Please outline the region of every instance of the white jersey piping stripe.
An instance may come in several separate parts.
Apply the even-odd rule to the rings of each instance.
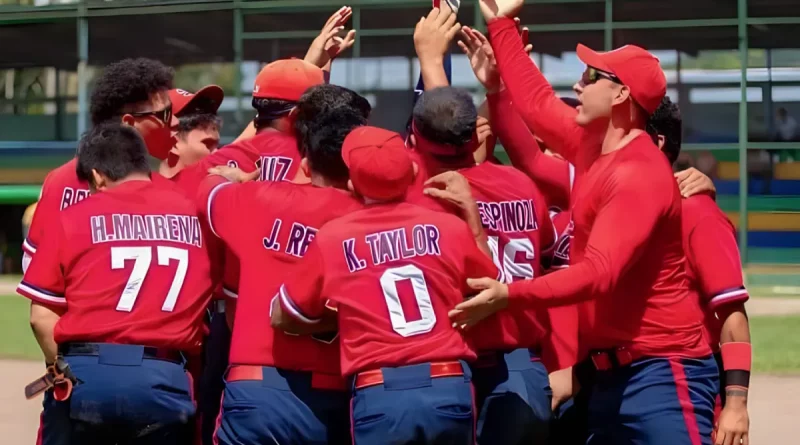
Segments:
[[[25,238],[23,242],[23,249],[27,250],[31,253],[35,254],[37,249],[36,248],[29,240],[28,238]]]
[[[223,286],[222,289],[223,294],[227,297],[230,298],[234,299],[238,299],[238,293],[230,289]]]
[[[745,301],[749,298],[748,291],[744,288],[734,290],[725,292],[717,295],[710,300],[708,304],[710,308],[714,308],[718,307],[723,304],[733,301]]]
[[[290,313],[293,317],[304,323],[309,324],[314,324],[318,323],[321,319],[313,319],[305,316],[294,303],[289,296],[286,291],[284,285],[282,285],[279,291],[280,298],[283,305]]]
[[[218,234],[214,228],[212,221],[212,215],[211,211],[213,199],[218,191],[222,188],[226,186],[231,184],[231,182],[225,182],[219,184],[213,188],[209,195],[207,205],[207,217],[209,226],[212,232],[217,238],[222,238]]]
[[[569,186],[570,192],[572,191],[574,183],[575,177],[575,168],[573,164],[569,163],[568,165],[569,169]]]
[[[67,302],[65,297],[52,294],[29,285],[22,281],[18,286],[17,291],[22,294],[31,297],[31,298],[48,302],[60,304],[66,304]]]

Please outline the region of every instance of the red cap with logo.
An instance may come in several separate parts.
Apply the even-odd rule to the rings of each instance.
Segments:
[[[625,85],[629,87],[633,99],[644,109],[651,114],[657,109],[666,93],[667,82],[663,71],[660,66],[659,61],[654,55],[640,47],[633,45],[626,45],[609,52],[597,52],[579,43],[576,50],[578,58],[588,66],[615,76]]]
[[[195,93],[192,93],[182,89],[173,89],[169,91],[169,95],[172,105],[172,111],[174,115],[180,117],[182,112],[196,109],[213,114],[217,112],[224,98],[224,93],[221,87],[214,85],[209,85],[202,88]]]
[[[401,137],[398,133],[375,127],[363,126],[355,129],[345,138],[342,149],[342,157],[349,169],[350,179],[356,192],[367,198],[384,201],[396,199],[404,196],[414,181],[414,171],[412,161]]]
[[[253,93],[253,98],[269,98],[297,102],[305,91],[310,87],[324,83],[324,73],[319,67],[300,59],[283,59],[267,64],[256,77]]]

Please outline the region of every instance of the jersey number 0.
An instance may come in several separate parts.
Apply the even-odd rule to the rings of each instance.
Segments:
[[[133,260],[134,264],[127,282],[116,307],[118,311],[130,312],[132,310],[142,285],[149,270],[152,259],[152,247],[111,247],[111,268],[115,270],[124,268],[126,260]],[[158,266],[168,266],[172,259],[178,261],[176,272],[162,307],[163,312],[173,312],[177,299],[184,282],[188,267],[188,253],[186,249],[164,246],[156,246]]]
[[[432,330],[436,322],[436,318],[431,299],[422,270],[412,264],[388,269],[380,277],[380,282],[389,313],[392,327],[395,332],[404,337],[426,333]],[[409,280],[412,286],[414,298],[420,314],[420,319],[412,321],[408,321],[402,306],[398,289],[398,282]]]

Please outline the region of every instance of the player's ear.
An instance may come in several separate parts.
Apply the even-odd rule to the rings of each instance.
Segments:
[[[417,163],[412,161],[412,166],[414,178],[416,178],[418,174],[419,170],[419,167]]]
[[[630,96],[630,88],[626,85],[622,85],[617,88],[612,104],[612,105],[616,105],[624,103]]]
[[[96,191],[101,191],[107,188],[107,178],[96,170],[97,169],[92,169],[91,173],[92,175],[92,179],[91,183]]]
[[[416,146],[416,139],[414,134],[411,134],[409,137],[410,145],[412,146],[409,148],[415,148]]]
[[[663,150],[663,148],[665,144],[665,138],[663,135],[659,134],[657,136],[657,145],[659,150]]]
[[[308,178],[312,177],[311,176],[311,172],[309,164],[308,158],[304,157],[301,160],[300,165],[300,169],[304,175]]]
[[[122,116],[121,123],[124,125],[131,126],[129,127],[134,127],[135,125],[135,117],[129,114],[125,114]]]

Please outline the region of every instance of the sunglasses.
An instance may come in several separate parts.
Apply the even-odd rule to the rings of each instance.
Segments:
[[[581,82],[585,85],[589,85],[595,83],[602,78],[606,79],[618,84],[623,85],[622,81],[617,77],[612,74],[604,72],[592,67],[588,67],[584,72],[582,76]]]
[[[143,112],[136,112],[126,113],[135,117],[142,117],[153,116],[165,124],[169,126],[171,121],[172,115],[172,106],[171,104],[160,110],[151,111]]]

